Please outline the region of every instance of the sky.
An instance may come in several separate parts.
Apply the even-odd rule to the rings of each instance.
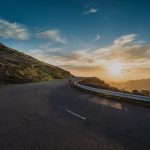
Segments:
[[[72,0],[20,0],[0,0],[1,3],[0,8],[0,41],[10,47],[16,49],[48,63],[58,66],[70,71],[73,74],[79,76],[95,76],[107,81],[123,81],[137,79],[150,78],[150,36],[149,32],[150,22],[150,0]]]

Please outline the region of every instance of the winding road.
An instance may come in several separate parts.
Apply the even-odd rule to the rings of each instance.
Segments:
[[[135,150],[150,150],[150,109],[125,103],[114,99],[111,100],[106,98],[100,97],[90,94],[84,93],[69,85],[68,80],[52,80],[52,81],[18,85],[0,88],[0,150],[126,150],[130,149]]]

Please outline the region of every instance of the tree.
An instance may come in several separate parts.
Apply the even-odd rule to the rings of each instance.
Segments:
[[[141,93],[141,95],[148,96],[150,96],[150,92],[147,90],[142,90]]]
[[[137,90],[133,90],[132,93],[135,94],[140,95],[141,93]]]

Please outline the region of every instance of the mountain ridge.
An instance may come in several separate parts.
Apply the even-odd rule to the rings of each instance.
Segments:
[[[148,79],[141,79],[135,80],[131,80],[121,83],[112,82],[111,85],[121,89],[125,89],[131,91],[135,89],[142,90],[149,90],[150,92],[150,78],[146,78]]]

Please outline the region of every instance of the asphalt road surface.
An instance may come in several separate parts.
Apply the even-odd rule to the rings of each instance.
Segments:
[[[0,150],[123,150],[127,149],[138,150],[150,150],[150,109],[121,102],[113,99],[111,100],[101,97],[97,97],[91,94],[84,93],[70,86],[66,80],[53,80],[53,81],[37,83],[18,85],[0,88]]]

